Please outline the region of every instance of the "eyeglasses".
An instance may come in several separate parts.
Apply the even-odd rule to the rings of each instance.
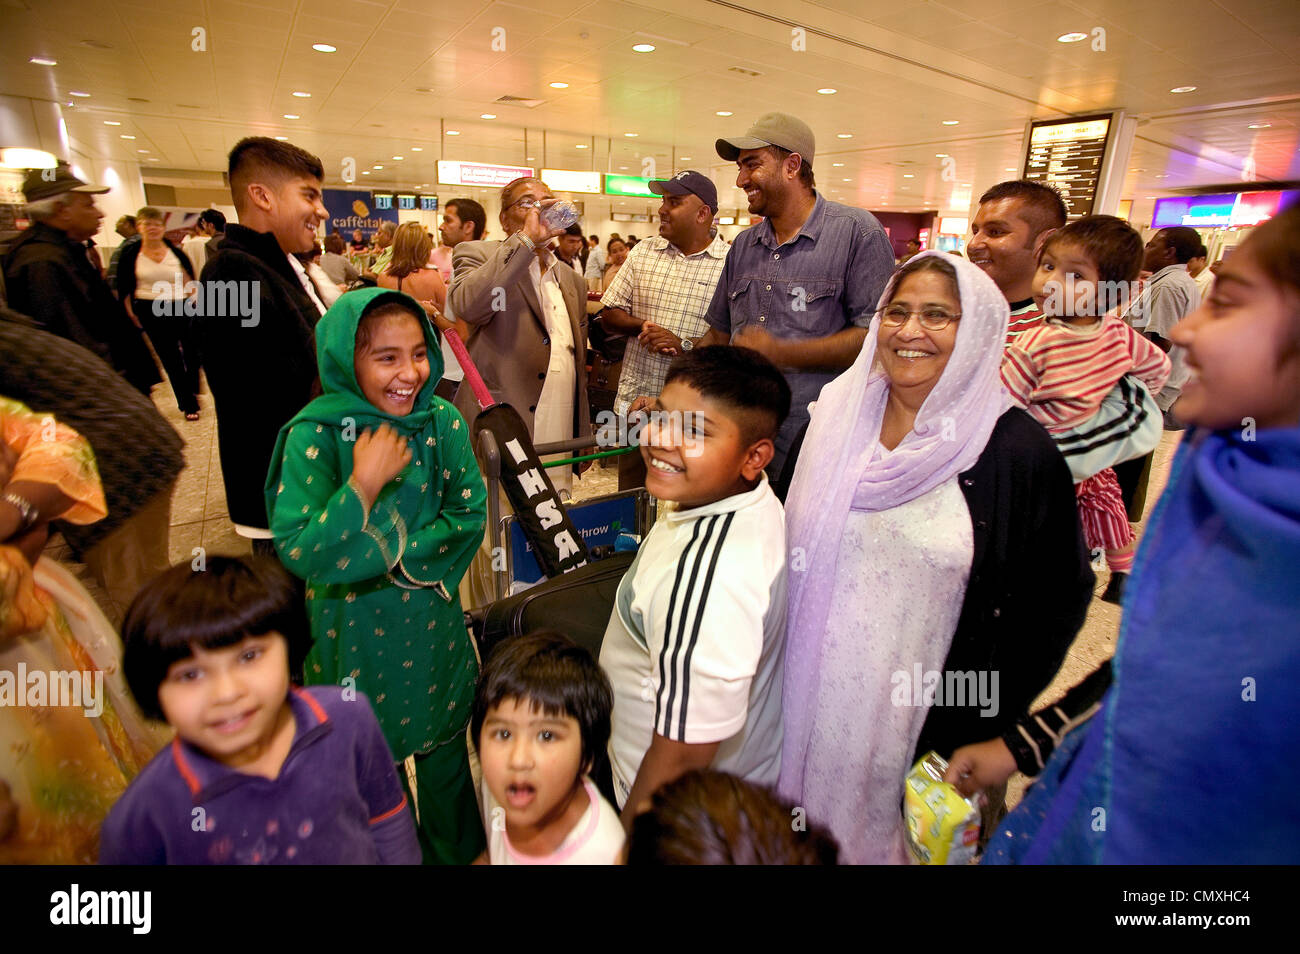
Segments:
[[[519,206],[526,210],[533,208],[540,208],[542,201],[532,196],[526,195],[506,206],[504,212],[517,206]]]
[[[911,316],[916,315],[922,327],[930,331],[943,331],[951,322],[960,318],[961,314],[952,314],[942,309],[936,308],[928,308],[914,312],[901,305],[891,305],[877,312],[883,325],[894,327],[905,325]]]

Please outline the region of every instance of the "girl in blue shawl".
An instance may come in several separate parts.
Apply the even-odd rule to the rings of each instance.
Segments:
[[[281,560],[289,570],[307,580],[307,604],[314,642],[304,668],[307,684],[340,684],[366,694],[376,713],[393,756],[399,763],[414,755],[417,828],[426,862],[469,863],[484,849],[484,839],[468,764],[466,733],[479,668],[456,591],[483,534],[486,496],[466,423],[456,409],[433,393],[443,371],[440,347],[420,306],[406,294],[369,288],[343,295],[315,327],[322,393],[281,430],[266,489],[270,525]]]
[[[991,863],[1296,864],[1300,857],[1300,637],[1300,206],[1293,206],[1253,232],[1221,267],[1209,298],[1170,333],[1193,372],[1174,410],[1191,427],[1176,455],[1169,481],[1146,531],[1127,592],[1111,687],[1094,717],[1060,743],[1038,782],[993,836],[984,861]],[[987,782],[991,743],[981,743],[986,765],[960,750],[953,764]]]

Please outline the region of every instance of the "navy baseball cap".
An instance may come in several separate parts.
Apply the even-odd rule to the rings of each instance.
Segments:
[[[653,193],[661,195],[681,195],[694,194],[715,213],[718,211],[718,205],[716,188],[711,179],[699,172],[692,170],[685,170],[666,180],[653,180],[648,183],[648,187]]]

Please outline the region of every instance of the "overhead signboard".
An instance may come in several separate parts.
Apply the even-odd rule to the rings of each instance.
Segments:
[[[438,207],[438,196],[421,195],[419,198],[419,206],[421,211],[437,211]]]
[[[1202,227],[1245,227],[1257,225],[1267,220],[1300,197],[1300,191],[1276,191],[1215,194],[1161,198],[1156,201],[1151,224],[1153,228],[1165,228],[1179,226]]]
[[[339,231],[349,235],[354,229],[360,229],[367,238],[371,237],[383,222],[398,223],[398,211],[390,205],[381,209],[376,201],[378,197],[368,191],[352,190],[324,189],[322,200],[329,215],[329,231]]]
[[[1059,191],[1066,205],[1068,217],[1072,219],[1091,214],[1094,209],[1106,157],[1107,144],[1112,133],[1112,114],[1031,123],[1024,168],[1023,178],[1050,186]]]
[[[650,191],[648,184],[652,180],[648,178],[622,175],[606,175],[604,192],[609,195],[638,197],[659,198],[656,194]]]
[[[438,160],[438,179],[440,184],[451,185],[501,187],[518,178],[534,176],[535,170],[531,167],[518,167],[459,161]]]
[[[558,192],[600,194],[602,190],[601,176],[600,172],[547,169],[542,169],[541,178],[552,191]]]

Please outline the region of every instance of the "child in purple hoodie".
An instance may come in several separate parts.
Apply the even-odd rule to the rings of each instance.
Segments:
[[[145,714],[166,719],[177,735],[139,774],[113,808],[101,829],[100,862],[109,864],[418,864],[421,857],[410,812],[389,750],[367,699],[348,686],[292,687],[289,674],[299,671],[311,640],[296,583],[278,563],[268,559],[209,556],[204,570],[178,564],[146,585],[134,599],[124,623],[124,673],[132,692]]]

